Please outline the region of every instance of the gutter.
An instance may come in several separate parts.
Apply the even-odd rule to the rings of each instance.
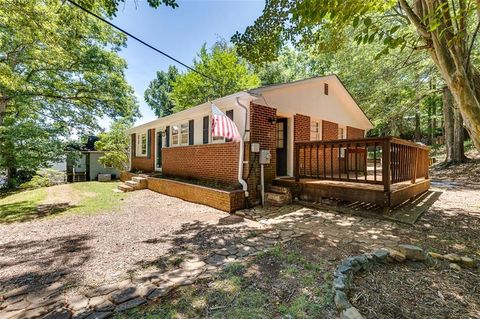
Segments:
[[[235,101],[237,106],[242,107],[245,111],[245,122],[244,133],[242,138],[240,141],[239,161],[238,162],[238,180],[239,182],[242,186],[242,188],[245,192],[245,197],[249,197],[248,191],[248,187],[246,182],[243,178],[243,174],[244,154],[244,142],[246,135],[248,132],[247,128],[248,112],[248,108],[244,105],[240,103],[239,98],[240,97],[236,97]]]

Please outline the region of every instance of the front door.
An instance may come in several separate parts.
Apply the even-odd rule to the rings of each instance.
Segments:
[[[162,165],[162,139],[163,139],[161,130],[160,131],[156,133],[156,168],[157,170],[161,169]]]
[[[276,156],[277,160],[276,163],[277,167],[276,168],[276,172],[277,176],[287,176],[287,118],[281,118],[277,119],[276,126]]]

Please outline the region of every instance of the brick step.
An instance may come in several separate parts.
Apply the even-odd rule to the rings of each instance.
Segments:
[[[120,190],[124,192],[129,192],[134,191],[134,188],[125,184],[120,184],[116,187]]]
[[[133,181],[126,181],[125,184],[131,187],[135,190],[139,189],[140,187],[140,183],[132,180]]]
[[[132,178],[132,181],[138,183],[139,185],[137,189],[143,189],[147,188],[147,184],[148,182],[147,178],[143,177],[137,177],[137,176]]]
[[[273,193],[284,194],[290,194],[291,196],[291,192],[290,188],[286,187],[271,185],[268,186],[268,191]]]
[[[283,193],[271,192],[266,192],[265,195],[265,204],[271,206],[278,206],[278,207],[290,204],[292,201],[292,197],[291,193],[287,193],[287,194]]]

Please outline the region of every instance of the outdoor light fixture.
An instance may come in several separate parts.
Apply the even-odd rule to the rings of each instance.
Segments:
[[[273,117],[269,117],[268,120],[269,123],[271,124],[275,124],[277,121],[277,119]]]

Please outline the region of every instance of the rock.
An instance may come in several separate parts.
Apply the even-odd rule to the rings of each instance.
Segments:
[[[30,290],[28,286],[23,286],[9,291],[0,296],[4,298],[2,299],[6,299],[14,297],[25,294]]]
[[[397,248],[398,251],[405,255],[405,256],[407,260],[424,261],[425,259],[425,254],[421,248],[417,246],[411,245],[399,245]]]
[[[99,312],[110,312],[114,310],[115,306],[113,303],[108,300],[105,300],[104,302],[100,304],[95,307],[95,310]]]
[[[443,255],[433,252],[428,252],[428,254],[431,258],[438,259],[443,259],[444,257]]]
[[[351,307],[343,311],[342,311],[340,315],[340,319],[363,319],[363,317],[355,307]]]
[[[389,253],[388,251],[384,249],[380,249],[373,252],[372,255],[376,261],[383,263],[386,262],[388,257],[389,257]]]
[[[450,263],[449,265],[450,269],[457,271],[461,271],[462,269],[458,264],[454,263]]]
[[[229,225],[243,222],[244,220],[244,218],[240,216],[234,215],[229,215],[229,216],[222,218],[218,221],[218,224],[221,225]]]
[[[68,309],[62,308],[61,309],[57,309],[51,312],[44,317],[42,318],[45,319],[69,319],[71,315],[70,311]]]
[[[103,319],[108,318],[111,314],[111,312],[93,312],[93,313],[89,315],[86,319]]]
[[[390,258],[395,261],[400,263],[405,261],[406,259],[406,258],[405,254],[402,253],[397,250],[393,249],[390,249],[389,252]]]
[[[465,268],[476,268],[476,264],[474,260],[468,257],[461,257],[461,259],[460,264]]]
[[[88,304],[89,300],[88,298],[83,295],[75,295],[73,296],[68,298],[68,304],[69,308],[75,311],[77,311],[86,308]]]
[[[346,282],[346,280],[347,278],[341,274],[340,275],[335,277],[333,281],[333,288],[337,290],[345,290],[347,285]]]
[[[344,292],[340,290],[336,290],[335,293],[334,301],[337,309],[340,312],[352,307],[352,306],[349,301],[347,296]]]
[[[127,288],[113,292],[109,297],[110,300],[115,304],[120,304],[131,299],[138,297],[139,295],[137,291],[136,287],[129,287]]]
[[[150,300],[155,300],[164,296],[167,295],[170,289],[169,287],[165,287],[163,288],[158,288],[153,291],[149,294],[147,298]]]
[[[180,264],[180,266],[181,268],[187,270],[194,270],[199,269],[205,266],[206,265],[205,262],[201,261],[185,261]]]
[[[216,254],[209,258],[207,261],[208,264],[217,266],[223,264],[225,261],[225,256]]]
[[[115,312],[122,312],[132,308],[137,307],[147,302],[142,298],[138,297],[137,298],[130,300],[120,304],[115,308]]]
[[[456,254],[447,254],[443,256],[444,259],[454,263],[457,263],[461,262],[462,258]]]

